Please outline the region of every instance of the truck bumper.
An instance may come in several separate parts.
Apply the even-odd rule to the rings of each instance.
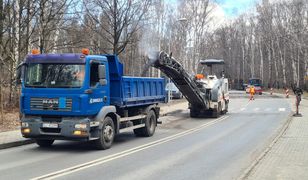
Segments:
[[[26,138],[41,139],[65,140],[71,140],[86,141],[94,139],[97,135],[98,123],[93,122],[92,119],[85,117],[82,118],[78,117],[63,117],[59,118],[55,121],[50,118],[44,118],[40,116],[23,116],[21,120],[21,130],[22,136]]]

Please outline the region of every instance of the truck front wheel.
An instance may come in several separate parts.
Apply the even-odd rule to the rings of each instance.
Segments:
[[[141,136],[148,137],[152,136],[155,132],[157,122],[157,118],[155,112],[152,110],[150,110],[145,119],[145,127],[136,129],[134,129],[134,132],[136,136]]]
[[[95,140],[95,144],[96,148],[102,150],[109,149],[112,145],[114,138],[115,134],[115,130],[113,121],[111,117],[108,116],[103,120],[102,124],[102,128],[99,133],[99,139]]]
[[[37,144],[41,147],[48,147],[52,146],[53,142],[55,141],[53,140],[39,139],[37,139],[35,140]]]

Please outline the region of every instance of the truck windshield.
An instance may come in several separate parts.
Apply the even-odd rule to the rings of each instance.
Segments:
[[[45,64],[29,64],[26,71],[25,76],[25,87],[57,88],[77,88],[81,87],[84,81],[85,69],[85,65],[79,64],[47,64],[43,63]]]

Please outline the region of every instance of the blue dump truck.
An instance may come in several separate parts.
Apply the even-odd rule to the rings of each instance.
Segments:
[[[85,50],[84,53],[76,54],[29,54],[18,68],[19,80],[22,88],[20,99],[21,121],[21,132],[24,138],[33,138],[39,146],[44,147],[51,146],[55,140],[69,140],[92,141],[96,148],[101,149],[106,149],[110,148],[113,142],[115,135],[122,132],[133,131],[136,136],[153,136],[158,122],[160,108],[157,104],[165,101],[164,78],[129,77],[123,75],[123,66],[116,55],[90,55]]]

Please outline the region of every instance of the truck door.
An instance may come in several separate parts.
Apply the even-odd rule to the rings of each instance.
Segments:
[[[108,66],[107,62],[98,61],[96,60],[92,60],[90,64],[90,87],[92,91],[92,92],[89,96],[89,103],[93,108],[93,110],[100,110],[103,106],[108,105],[109,105],[110,101],[109,94],[109,81],[108,70]]]

